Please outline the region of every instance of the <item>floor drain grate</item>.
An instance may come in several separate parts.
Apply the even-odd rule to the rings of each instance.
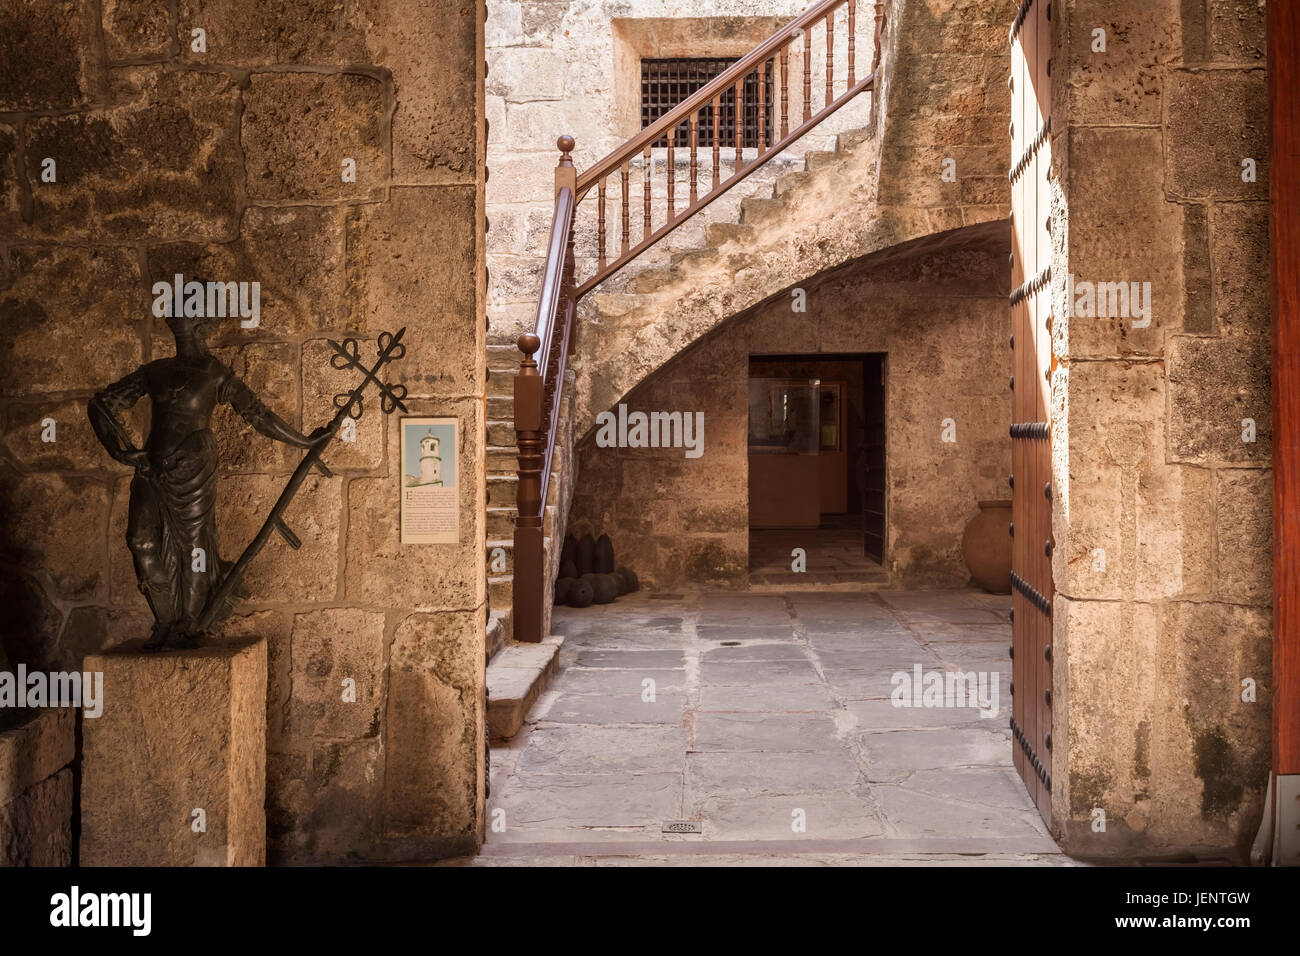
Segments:
[[[720,642],[720,646],[730,647],[737,646],[741,646],[741,641],[724,641]]]
[[[702,825],[700,821],[680,820],[675,820],[671,821],[665,821],[662,826],[662,832],[667,833],[675,833],[702,834]]]

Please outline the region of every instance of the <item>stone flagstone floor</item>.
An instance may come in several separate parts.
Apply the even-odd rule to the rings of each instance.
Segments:
[[[601,608],[556,608],[553,632],[566,635],[559,675],[509,746],[493,749],[488,839],[481,855],[452,865],[602,864],[741,865],[1069,864],[1049,836],[1011,764],[1007,598],[964,591],[633,594]],[[923,669],[997,674],[999,714],[986,720],[975,707],[903,708],[891,705],[891,676]],[[702,834],[664,833],[664,823],[677,820],[699,821]]]

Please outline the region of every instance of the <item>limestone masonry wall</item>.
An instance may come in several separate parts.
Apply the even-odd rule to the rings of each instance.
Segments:
[[[1053,432],[1056,548],[1052,559],[1056,590],[1054,678],[1054,814],[1072,851],[1121,854],[1129,847],[1245,847],[1259,822],[1269,762],[1271,691],[1271,462],[1264,5],[1254,0],[1155,0],[1138,4],[1109,0],[1057,2],[1053,84]],[[1135,327],[1128,319],[1070,316],[1065,281],[1151,282],[1150,327]],[[1098,807],[1107,813],[1105,833],[1090,826]],[[1107,39],[1105,53],[1094,50],[1099,28]]]
[[[12,661],[47,668],[78,667],[84,655],[146,633],[152,620],[136,585],[124,534],[130,474],[99,449],[85,415],[90,393],[173,348],[166,326],[151,315],[151,284],[174,275],[261,283],[261,326],[245,330],[229,319],[210,344],[286,421],[308,431],[333,415],[332,396],[355,385],[355,374],[330,369],[326,339],[355,335],[368,355],[379,332],[406,326],[409,351],[392,375],[407,385],[411,415],[456,416],[461,422],[459,546],[398,545],[398,422],[368,403],[353,444],[335,443],[325,455],[334,477],[310,477],[285,517],[304,543],[297,553],[273,539],[247,575],[250,595],[225,629],[269,639],[268,822],[271,861],[390,859],[472,851],[483,833],[484,531],[483,6],[435,0],[299,0],[268,5],[252,0],[0,0],[0,587],[6,610],[1,637]],[[222,408],[213,422],[224,456],[218,503],[224,557],[234,558],[258,528],[298,459]],[[357,702],[342,702],[341,681],[356,681]],[[41,440],[46,420],[55,422],[57,441]]]

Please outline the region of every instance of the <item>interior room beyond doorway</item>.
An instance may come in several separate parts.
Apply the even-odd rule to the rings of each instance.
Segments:
[[[886,356],[882,353],[859,354],[751,356],[749,366],[749,585],[883,585],[889,582],[884,565],[886,420],[885,397]]]

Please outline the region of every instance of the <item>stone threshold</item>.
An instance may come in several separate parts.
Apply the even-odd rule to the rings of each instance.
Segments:
[[[611,841],[559,843],[539,842],[488,842],[480,849],[479,857],[600,856],[710,855],[726,854],[751,855],[794,854],[918,855],[1025,855],[1066,857],[1051,839],[1001,838],[889,838],[714,841],[681,837],[673,840],[651,841],[615,840]]]

